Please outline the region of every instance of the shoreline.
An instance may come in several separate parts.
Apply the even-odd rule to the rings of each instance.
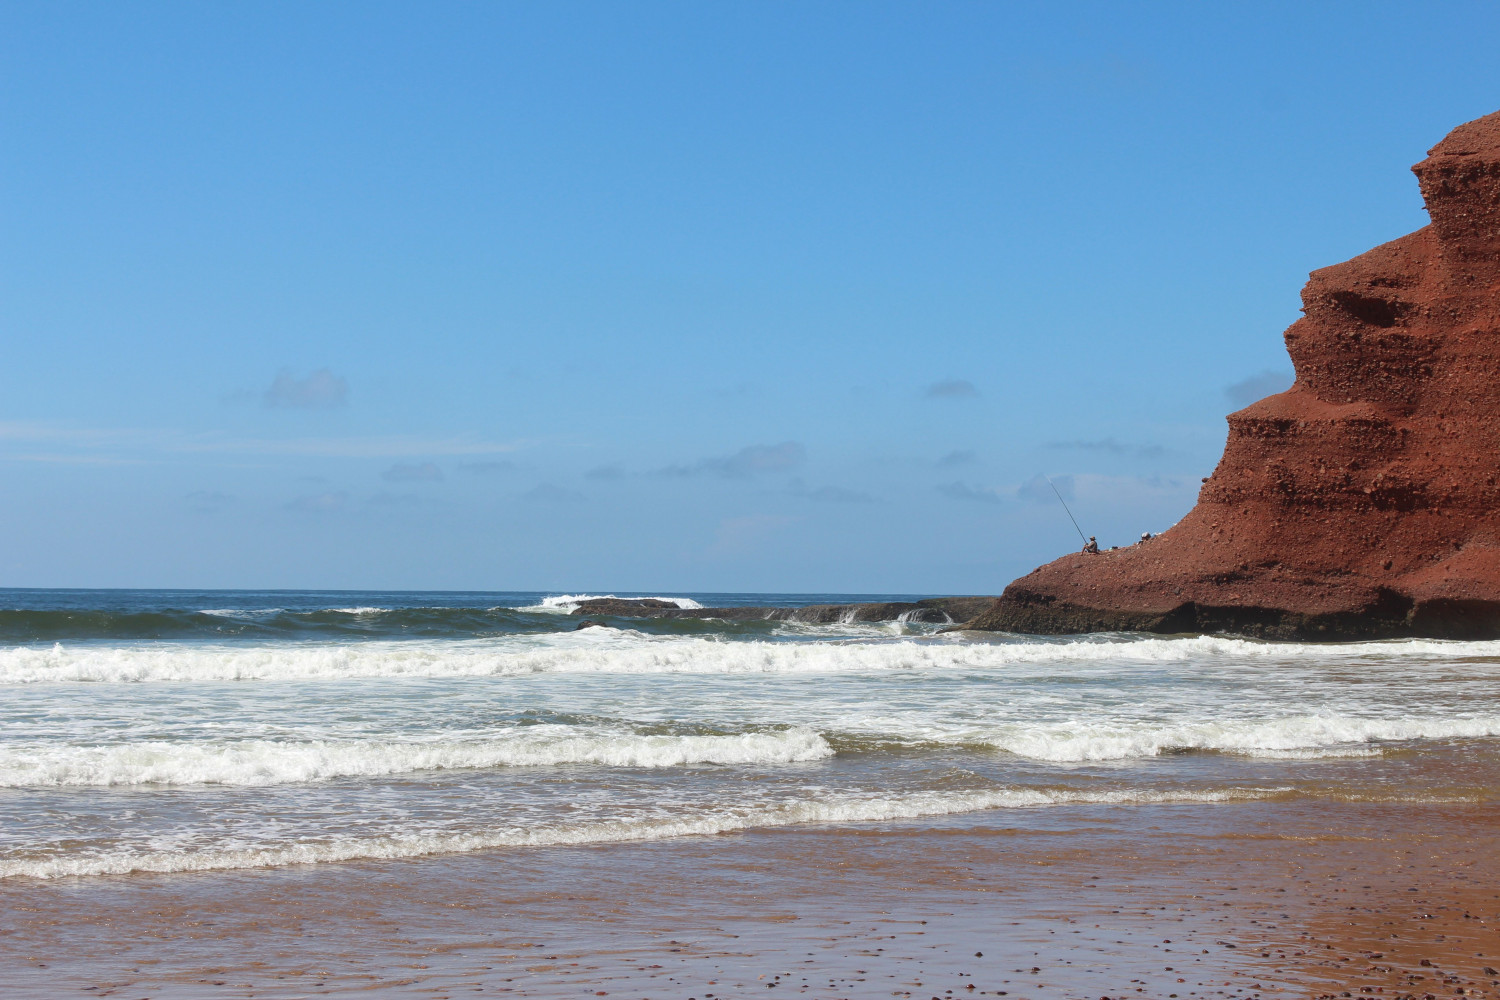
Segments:
[[[14,996],[288,997],[334,995],[689,997],[722,1000],[775,988],[807,996],[1209,997],[1382,995],[1494,997],[1500,989],[1483,970],[1500,962],[1500,812],[1493,803],[1363,803],[1308,800],[999,810],[932,821],[790,828],[642,843],[480,852],[396,862],[364,862],[198,874],[112,876],[0,883],[0,955]]]

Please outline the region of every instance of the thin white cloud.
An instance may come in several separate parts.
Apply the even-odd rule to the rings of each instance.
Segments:
[[[0,441],[8,441],[102,448],[113,444],[128,443],[143,432],[132,429],[82,428],[37,421],[0,421]]]
[[[328,513],[342,511],[347,507],[349,498],[347,493],[340,491],[300,496],[289,502],[286,506],[289,510],[308,513]]]
[[[398,493],[382,492],[371,496],[367,502],[371,507],[387,509],[394,509],[424,506],[433,502],[431,498],[425,497],[410,493]]]
[[[1016,497],[1035,503],[1056,504],[1060,495],[1063,500],[1075,499],[1075,477],[1071,475],[1059,475],[1049,478],[1039,474],[1016,488]]]
[[[760,473],[788,471],[804,464],[806,454],[804,446],[797,442],[788,441],[773,445],[750,445],[729,456],[703,458],[689,464],[668,466],[658,471],[656,475],[668,477],[689,477],[701,475],[710,475],[728,478],[747,478]]]
[[[810,489],[799,477],[790,484],[789,491],[791,495],[806,499],[822,502],[847,503],[865,503],[872,502],[874,498],[869,493],[840,486],[826,485]]]
[[[525,492],[522,497],[527,500],[546,503],[566,503],[583,501],[587,498],[581,493],[552,484],[544,482]]]
[[[517,443],[488,441],[471,436],[434,437],[415,435],[385,435],[325,437],[239,437],[213,432],[193,433],[167,428],[89,428],[30,421],[0,421],[0,458],[21,460],[96,463],[112,458],[121,461],[187,455],[291,456],[341,458],[411,458],[441,456],[487,456],[519,450]]]
[[[951,499],[996,504],[1003,502],[1002,497],[994,488],[977,486],[958,481],[934,487],[939,493]]]
[[[975,397],[979,395],[978,390],[974,384],[968,380],[962,379],[949,379],[933,383],[926,388],[924,395],[929,398],[944,398],[951,399]]]
[[[971,464],[977,461],[977,453],[970,449],[952,451],[936,460],[935,465],[941,468],[951,468]]]
[[[410,435],[362,436],[323,438],[216,438],[205,436],[184,441],[167,449],[181,452],[311,456],[315,457],[394,458],[428,455],[455,456],[498,454],[515,450],[517,445],[464,438],[430,438]]]
[[[1054,475],[1050,479],[1066,501],[1119,504],[1145,498],[1157,498],[1179,496],[1191,500],[1198,482],[1166,475],[1124,476],[1079,473]],[[1017,498],[1045,505],[1057,503],[1057,497],[1044,476],[1038,475],[1014,488]]]
[[[1121,442],[1112,437],[1093,440],[1056,441],[1047,443],[1045,447],[1054,450],[1074,450],[1097,454],[1104,454],[1119,457],[1155,458],[1164,456],[1167,452],[1162,446],[1154,444],[1139,445]]]
[[[229,507],[236,499],[231,495],[218,491],[196,491],[187,495],[187,502],[195,512],[204,513],[215,513]]]
[[[313,371],[305,378],[297,378],[290,369],[282,369],[262,396],[263,405],[269,408],[325,409],[347,405],[348,385],[345,379],[335,375],[327,367]]]
[[[472,475],[494,475],[514,471],[516,467],[514,462],[507,460],[492,460],[475,462],[461,463],[458,467],[460,471]]]
[[[41,452],[12,453],[7,454],[0,451],[0,461],[11,461],[82,465],[121,466],[151,464],[148,460],[114,456],[73,453]]]
[[[390,482],[435,482],[444,480],[444,474],[436,464],[431,462],[421,463],[397,463],[382,473],[382,478]]]

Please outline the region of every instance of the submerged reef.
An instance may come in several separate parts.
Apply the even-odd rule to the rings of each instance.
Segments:
[[[1168,531],[1131,547],[1059,558],[1015,581],[968,628],[1046,634],[1125,630],[1165,633],[1228,632],[1279,639],[1342,639],[1395,637],[1500,638],[1500,218],[1500,116],[1498,112],[1456,128],[1413,167],[1432,223],[1425,228],[1311,275],[1302,293],[1304,315],[1284,333],[1297,378],[1291,388],[1229,415],[1227,448],[1190,513]]]
[[[946,624],[966,620],[987,609],[995,599],[991,597],[945,597],[924,599],[914,602],[891,602],[770,607],[762,606],[745,606],[710,608],[699,607],[681,608],[674,603],[655,599],[627,598],[597,598],[581,601],[571,614],[595,616],[785,621],[808,623],[858,623],[895,621]]]

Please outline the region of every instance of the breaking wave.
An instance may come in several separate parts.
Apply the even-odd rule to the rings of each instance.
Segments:
[[[582,765],[645,769],[698,765],[763,766],[824,760],[840,752],[875,752],[893,747],[1000,751],[1037,761],[1060,763],[1120,761],[1187,752],[1213,752],[1272,759],[1310,759],[1380,755],[1387,746],[1419,740],[1470,739],[1500,736],[1500,717],[1375,719],[1328,715],[1186,724],[1003,725],[990,732],[955,730],[915,739],[892,733],[825,734],[802,724],[775,730],[712,735],[641,734],[615,729],[583,729],[570,725],[536,725],[479,733],[440,734],[419,740],[321,739],[146,740],[125,744],[0,747],[0,788],[91,787],[150,785],[211,785],[258,786],[391,776],[429,771]]]
[[[833,748],[818,734],[805,728],[715,736],[640,735],[627,733],[580,733],[566,726],[534,726],[461,739],[431,739],[418,742],[248,739],[214,743],[149,741],[113,746],[63,746],[41,749],[0,748],[0,787],[26,787],[217,784],[251,786],[306,782],[351,777],[376,777],[420,771],[584,764],[629,768],[659,768],[698,764],[757,765],[809,761],[833,756]]]
[[[617,819],[580,823],[368,837],[353,837],[237,849],[160,850],[124,849],[104,853],[0,859],[0,878],[28,877],[45,878],[151,872],[177,872],[269,867],[366,859],[396,859],[514,847],[549,846],[669,839],[802,824],[880,822],[993,809],[1078,804],[1206,803],[1271,798],[1289,793],[1284,787],[1170,792],[1146,790],[1102,792],[1012,788],[957,792],[926,791],[897,796],[839,794],[786,800],[767,805],[718,807],[683,816]]]
[[[416,637],[449,638],[541,631],[552,626],[521,609],[505,607],[405,607],[354,606],[312,609],[262,608],[163,609],[124,611],[89,609],[0,609],[0,643],[28,643],[52,641],[165,640],[221,641],[231,639],[282,641],[290,639],[340,639]]]
[[[1115,663],[1123,666],[1217,661],[1231,668],[1234,662],[1440,661],[1500,659],[1500,642],[1413,640],[1335,645],[1276,643],[1209,637],[1174,639],[1100,639],[972,642],[952,637],[806,642],[756,641],[680,635],[651,635],[631,630],[590,629],[481,639],[258,644],[81,644],[0,648],[0,684],[95,682],[283,681],[364,678],[508,676],[543,673],[698,674],[773,674],[988,669],[1030,665]]]
[[[1373,756],[1382,752],[1378,744],[1418,740],[1482,738],[1500,736],[1500,714],[1464,718],[1375,718],[1333,714],[1310,714],[1269,720],[1257,719],[1161,725],[1141,724],[1058,725],[1030,727],[981,740],[992,747],[1031,759],[1054,762],[1078,762],[1134,759],[1188,751],[1212,751],[1264,758],[1299,759],[1346,756]]]

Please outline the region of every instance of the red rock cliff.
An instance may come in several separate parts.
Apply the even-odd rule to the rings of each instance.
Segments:
[[[1432,224],[1344,263],[1313,272],[1302,294],[1304,316],[1284,333],[1297,378],[1292,388],[1230,415],[1226,452],[1187,517],[1157,538],[1128,548],[1058,559],[1017,580],[970,627],[1040,633],[1127,629],[1159,632],[1224,631],[1284,638],[1346,638],[1383,636],[1500,637],[1500,222],[1500,117],[1500,112],[1456,128],[1414,167]]]

